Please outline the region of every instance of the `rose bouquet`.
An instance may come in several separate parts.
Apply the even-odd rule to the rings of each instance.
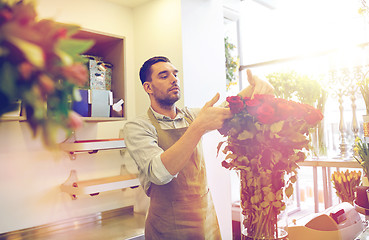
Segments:
[[[219,132],[228,139],[218,145],[218,152],[226,144],[222,151],[227,155],[222,163],[223,167],[240,171],[241,182],[241,206],[244,219],[245,235],[252,239],[272,239],[281,237],[278,228],[278,215],[286,208],[285,199],[291,196],[293,192],[293,184],[296,180],[298,162],[304,161],[306,157],[304,150],[309,148],[308,134],[310,129],[319,123],[323,117],[320,111],[308,105],[273,97],[273,95],[255,95],[254,99],[232,96],[227,98],[230,109],[234,116],[225,122],[223,127]]]
[[[75,87],[84,85],[88,78],[88,72],[81,54],[93,45],[93,41],[76,39],[71,37],[79,31],[79,26],[63,24],[48,19],[38,20],[33,1],[6,1],[0,0],[0,116],[13,110],[17,101],[21,101],[26,119],[34,134],[41,130],[43,139],[46,146],[51,147],[55,146],[56,137],[59,127],[70,133],[72,128],[80,122],[77,114],[71,111],[71,102],[80,98],[79,93]]]

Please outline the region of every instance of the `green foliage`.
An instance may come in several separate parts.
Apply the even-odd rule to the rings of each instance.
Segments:
[[[230,87],[230,86],[237,83],[238,65],[238,58],[233,57],[232,52],[236,47],[234,44],[230,43],[228,37],[225,37],[224,41],[225,45],[225,55],[226,63],[225,61],[226,69],[226,81],[227,91]]]

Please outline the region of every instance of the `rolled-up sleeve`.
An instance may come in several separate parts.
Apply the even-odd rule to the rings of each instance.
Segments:
[[[168,171],[163,164],[161,160],[161,154],[163,153],[163,149],[158,146],[158,140],[156,131],[154,127],[144,121],[137,121],[128,121],[125,125],[123,130],[123,134],[128,151],[130,155],[136,163],[138,167],[140,174],[140,180],[146,192],[147,192],[150,186],[151,182],[158,185],[162,185],[167,183],[171,181],[175,176],[171,175]]]

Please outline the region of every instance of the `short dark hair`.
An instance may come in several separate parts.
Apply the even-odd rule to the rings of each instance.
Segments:
[[[146,81],[151,81],[151,75],[152,71],[151,70],[151,66],[159,62],[169,62],[170,64],[170,60],[166,57],[162,56],[155,56],[145,61],[141,68],[139,73],[140,79],[143,85]]]

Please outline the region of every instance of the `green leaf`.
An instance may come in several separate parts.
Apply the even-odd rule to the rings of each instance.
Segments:
[[[277,133],[281,131],[283,127],[284,123],[284,121],[278,121],[280,122],[273,123],[270,128],[270,129],[273,133]]]
[[[17,76],[16,69],[14,69],[14,66],[7,62],[6,62],[1,66],[0,71],[0,91],[10,99],[10,101],[17,100],[16,91],[17,90],[16,81]]]
[[[58,49],[57,50],[56,48],[55,53],[61,60],[63,64],[64,65],[68,66],[73,64],[74,62],[73,57],[67,53]]]
[[[306,137],[305,135],[298,132],[293,132],[295,133],[291,133],[290,140],[293,142],[302,142],[306,141]]]
[[[246,130],[243,131],[243,132],[238,135],[237,139],[239,140],[243,140],[250,139],[254,137],[254,134]]]
[[[8,36],[7,38],[9,42],[16,46],[18,49],[22,51],[24,55],[30,63],[37,67],[42,68],[43,68],[45,64],[44,59],[44,55],[43,51],[41,47],[37,45],[19,38],[12,36]]]
[[[219,141],[217,148],[217,156],[218,156],[221,146],[226,142],[224,141],[220,142]],[[79,94],[79,91],[78,92]]]
[[[293,183],[295,183],[297,181],[297,177],[294,175],[292,176],[291,176],[289,180]]]
[[[65,53],[70,55],[73,56],[73,57],[83,53],[93,46],[95,41],[91,40],[71,39],[60,39],[57,45],[57,49],[59,49],[59,51],[65,52]]]
[[[285,190],[286,195],[289,199],[290,195],[291,197],[293,193],[293,185],[290,183]]]

